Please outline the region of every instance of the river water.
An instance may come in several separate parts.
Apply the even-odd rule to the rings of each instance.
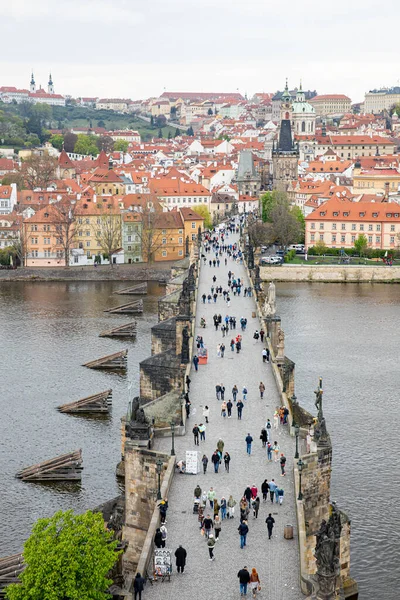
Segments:
[[[2,522],[0,557],[19,551],[37,519],[71,507],[80,512],[116,496],[119,491],[114,469],[120,458],[120,418],[126,411],[128,399],[138,392],[139,362],[150,354],[150,328],[157,320],[157,298],[165,290],[152,283],[143,316],[138,316],[138,334],[136,342],[97,337],[102,330],[131,321],[129,315],[108,315],[104,309],[128,302],[130,297],[113,295],[114,290],[127,286],[122,282],[13,282],[0,284],[0,331],[1,349],[0,372],[0,490]],[[296,364],[296,393],[303,406],[314,413],[314,393],[319,376],[323,376],[324,410],[333,443],[332,497],[352,520],[351,573],[359,582],[362,599],[398,600],[397,582],[400,576],[400,543],[397,533],[400,527],[398,500],[400,492],[397,409],[399,400],[398,379],[398,319],[400,304],[400,286],[379,284],[305,284],[277,284],[277,304],[285,333],[286,353]],[[14,477],[21,468],[78,448],[83,450],[82,484],[40,484],[24,483]],[[112,416],[100,419],[68,416],[57,412],[56,406],[109,388],[113,389]],[[129,348],[127,377],[81,367],[80,364],[125,348]]]
[[[113,291],[127,287],[127,282],[2,282],[0,286],[0,338],[1,342],[0,377],[0,489],[2,524],[0,539],[0,557],[20,551],[33,523],[39,518],[52,515],[56,510],[74,508],[77,512],[91,508],[117,495],[119,491],[114,469],[120,458],[120,418],[126,411],[129,398],[138,393],[139,375],[138,363],[150,354],[150,328],[157,320],[157,296],[165,294],[165,289],[156,283],[149,283],[149,294],[144,301],[144,314],[137,317],[138,333],[135,341],[98,337],[99,332],[133,320],[129,315],[112,315],[102,312],[108,308],[129,302],[138,296],[113,295]],[[14,476],[22,468],[79,448],[83,451],[82,483],[54,484],[23,483]],[[110,417],[96,418],[61,414],[56,410],[57,406],[109,388],[113,389],[112,410]],[[80,366],[86,362],[125,348],[129,348],[127,376],[93,370]]]
[[[349,516],[352,522],[351,551],[351,574],[359,583],[361,599],[399,600],[398,581],[400,577],[400,511],[399,506],[400,486],[399,425],[397,420],[399,400],[399,336],[400,286],[384,284],[277,284],[277,307],[285,334],[285,352],[296,364],[296,394],[304,407],[315,414],[314,395],[319,376],[323,377],[324,411],[333,445],[332,497]]]

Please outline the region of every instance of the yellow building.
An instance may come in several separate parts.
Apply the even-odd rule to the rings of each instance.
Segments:
[[[170,103],[168,100],[163,99],[161,100],[159,99],[154,101],[150,108],[150,112],[153,117],[164,115],[167,119],[170,115],[171,108]]]
[[[96,194],[104,196],[105,195],[123,195],[125,192],[125,188],[121,177],[112,169],[105,169],[97,168],[93,174],[87,179],[87,183],[95,190]]]
[[[73,247],[82,250],[88,259],[94,259],[95,256],[107,254],[107,240],[110,245],[113,240],[115,245],[122,248],[122,235],[121,214],[117,199],[108,197],[97,197],[96,201],[80,201],[77,208],[76,215],[77,215],[75,229],[76,229]]]
[[[326,95],[317,95],[307,101],[315,108],[315,112],[317,116],[327,116],[339,114],[343,114],[351,112],[351,102],[350,98],[342,94],[330,94]]]
[[[387,194],[392,193],[397,193],[400,185],[400,172],[395,168],[384,165],[381,167],[378,166],[370,169],[362,169],[360,163],[356,161],[353,173],[353,192],[364,191],[370,191],[375,192],[380,191]]]

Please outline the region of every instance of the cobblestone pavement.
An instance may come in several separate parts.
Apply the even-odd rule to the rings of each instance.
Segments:
[[[254,330],[260,328],[259,320],[251,317],[255,307],[254,299],[231,295],[231,303],[229,309],[221,296],[216,303],[202,305],[201,294],[209,293],[214,273],[224,289],[227,283],[229,269],[247,285],[246,269],[229,259],[226,267],[223,256],[220,267],[201,266],[196,323],[196,335],[202,334],[209,353],[208,365],[200,365],[197,373],[192,367],[190,396],[192,412],[187,424],[187,435],[175,439],[176,460],[185,459],[185,451],[198,449],[200,459],[204,452],[210,459],[220,437],[225,441],[225,449],[231,456],[230,473],[226,473],[222,463],[219,474],[215,474],[210,460],[206,475],[176,474],[170,491],[167,521],[168,538],[166,546],[174,552],[180,543],[187,551],[187,561],[184,574],[177,574],[173,557],[173,572],[170,582],[157,582],[152,586],[146,584],[145,599],[163,600],[182,599],[198,600],[223,598],[228,600],[240,597],[237,573],[243,566],[258,568],[262,587],[259,597],[277,600],[298,600],[303,597],[299,586],[299,558],[296,526],[294,540],[284,540],[283,531],[286,524],[296,525],[292,469],[295,444],[284,427],[279,425],[278,434],[272,434],[272,442],[276,438],[287,459],[287,476],[281,477],[279,463],[269,463],[259,437],[261,429],[269,417],[273,423],[273,412],[279,401],[270,365],[262,362],[262,343],[253,339]],[[200,533],[197,516],[193,514],[193,491],[198,483],[204,492],[213,486],[219,500],[232,494],[237,503],[235,519],[223,521],[220,537],[215,547],[215,561],[210,563],[206,542]],[[249,514],[247,545],[242,551],[239,541],[239,502],[247,485],[257,484],[259,492],[264,478],[274,479],[285,491],[283,506],[262,501],[257,521]],[[222,333],[214,330],[212,317],[215,313],[235,315],[238,323],[242,315],[248,319],[247,329],[243,334],[242,351],[238,354],[229,350],[230,335],[224,338],[226,349],[224,358],[217,357],[217,344],[222,342]],[[214,386],[222,382],[226,388],[225,399],[231,398],[232,387],[236,383],[241,399],[243,386],[247,387],[248,393],[241,422],[237,418],[237,410],[233,407],[232,418],[223,418],[220,413],[220,402],[216,398]],[[210,407],[210,420],[206,430],[206,441],[195,447],[192,432],[193,425],[203,422],[201,406],[206,404]],[[265,520],[270,511],[276,521],[272,539],[268,540]],[[171,446],[170,438],[157,440],[156,449],[169,451]],[[247,455],[245,439],[248,432],[254,439],[252,456]],[[258,386],[262,380],[266,387],[264,401],[260,399]],[[205,317],[207,324],[205,329],[200,328],[200,317]],[[228,241],[236,240],[237,236],[231,236]]]

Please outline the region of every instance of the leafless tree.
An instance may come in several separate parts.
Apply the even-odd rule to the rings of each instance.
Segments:
[[[112,204],[98,205],[99,210],[99,214],[97,219],[98,223],[94,227],[96,240],[101,249],[104,254],[108,255],[111,267],[114,265],[112,259],[114,254],[121,249],[122,240],[121,231],[121,214],[114,209]]]
[[[22,267],[26,266],[26,260],[28,253],[28,237],[29,239],[28,225],[21,214],[17,218],[14,223],[18,229],[18,238],[14,242],[12,246],[12,250],[18,258]]]
[[[21,172],[24,178],[24,180],[28,188],[32,190],[36,188],[40,188],[45,189],[55,179],[57,164],[57,160],[49,155],[48,153],[44,153],[43,155],[33,154],[22,163]]]
[[[281,246],[285,251],[290,243],[296,243],[300,240],[302,232],[301,224],[296,218],[291,211],[287,201],[279,201],[271,212],[271,226],[272,236]]]
[[[162,246],[162,230],[160,226],[162,217],[162,213],[157,212],[151,203],[147,203],[141,206],[142,226],[138,233],[141,241],[143,260],[148,262],[150,264],[154,262],[156,253]]]
[[[64,255],[65,266],[68,267],[70,258],[71,248],[81,228],[79,221],[79,207],[75,199],[64,199],[49,206],[49,222],[54,226],[56,239],[55,249],[61,247]]]
[[[267,223],[263,223],[260,221],[254,221],[248,228],[249,241],[255,248],[272,243],[274,240],[274,235],[271,228],[271,224]]]

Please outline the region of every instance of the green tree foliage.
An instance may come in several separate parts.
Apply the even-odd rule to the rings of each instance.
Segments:
[[[125,140],[119,139],[121,140],[116,140],[114,143],[114,151],[125,152],[123,153],[127,152],[129,144],[126,140]]]
[[[275,204],[270,213],[271,230],[272,236],[276,242],[280,244],[285,251],[289,244],[297,243],[301,237],[301,226],[299,222],[293,214],[285,193],[279,192],[275,192]]]
[[[159,139],[163,138],[163,133],[161,128],[160,127],[158,134],[158,138],[161,138]]]
[[[67,153],[72,153],[74,152],[75,144],[77,143],[78,139],[78,135],[73,133],[69,132],[64,135],[64,148]]]
[[[280,202],[286,203],[288,202],[286,193],[275,190],[273,192],[269,191],[262,195],[260,199],[261,205],[261,215],[263,222],[271,222],[271,215],[272,211],[276,205]]]
[[[314,251],[317,256],[321,256],[326,254],[328,248],[327,247],[323,240],[318,240],[314,245]]]
[[[175,131],[174,137],[177,137],[181,135],[181,133],[179,129],[177,127]]]
[[[203,217],[204,217],[204,229],[208,229],[212,228],[213,225],[211,216],[209,211],[207,207],[203,205],[204,206],[199,206],[194,208],[193,210],[199,215]]]
[[[55,134],[51,136],[50,140],[49,140],[53,147],[57,148],[60,152],[62,150],[64,139],[63,135],[59,134]]]
[[[105,128],[106,126],[105,122],[103,121],[105,120],[100,120],[97,122],[97,126],[100,128]]]
[[[304,243],[305,239],[305,218],[303,213],[299,206],[292,206],[291,211],[291,212],[295,218],[296,218],[299,223],[301,227],[301,236],[299,240],[299,243]]]
[[[368,242],[367,238],[365,234],[360,234],[354,243],[354,246],[357,252],[360,256],[364,256],[368,248]]]
[[[192,137],[194,136],[194,132],[192,126],[191,126],[187,129],[186,133],[187,135]]]
[[[162,128],[166,126],[167,122],[165,115],[158,115],[155,120],[154,122],[154,126],[160,128]]]
[[[96,139],[94,136],[82,134],[78,134],[76,144],[75,142],[74,152],[78,154],[87,155],[92,155],[96,156],[100,153],[96,144]]]
[[[213,111],[211,107],[208,109],[208,114],[209,116],[213,115]]]
[[[53,517],[38,520],[34,526],[31,535],[24,546],[24,559],[27,566],[20,577],[22,584],[14,584],[7,587],[6,596],[8,600],[104,600],[111,597],[106,591],[111,583],[107,576],[119,556],[116,550],[117,542],[112,539],[112,533],[105,529],[102,514],[89,511],[81,515],[76,515],[71,511],[64,512],[59,511]]]

